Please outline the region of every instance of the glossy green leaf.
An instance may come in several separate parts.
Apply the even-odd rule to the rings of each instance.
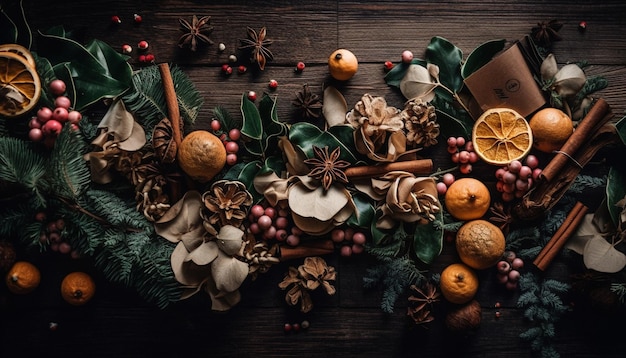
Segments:
[[[258,109],[254,103],[243,93],[241,101],[241,110],[243,118],[243,123],[241,133],[250,139],[255,140],[261,140],[263,131],[261,116]]]
[[[413,246],[415,254],[420,260],[426,264],[430,264],[440,255],[443,245],[443,231],[440,224],[436,226],[434,222],[430,222],[424,225],[420,225],[416,226],[413,238]],[[437,215],[437,220],[441,222],[443,221],[443,214],[441,210]]]
[[[314,125],[306,122],[300,122],[291,126],[289,133],[289,139],[291,143],[299,147],[305,154],[309,158],[314,157],[313,146],[323,147],[326,146],[333,149],[340,146],[340,159],[345,160],[355,165],[359,161],[346,145],[338,138],[347,138],[347,132],[355,130],[350,126],[343,126],[345,125],[331,127],[334,132],[323,131]],[[353,145],[353,138],[350,136],[349,144]],[[333,134],[337,132],[338,137]]]
[[[257,160],[246,163],[239,163],[231,167],[224,175],[223,179],[230,180],[235,180],[239,181],[244,184],[253,197],[253,200],[255,203],[260,201],[263,199],[263,195],[255,190],[253,183],[254,179],[258,174],[262,167],[262,161]]]
[[[251,153],[258,156],[266,156],[268,150],[276,146],[278,138],[287,134],[287,126],[279,121],[277,117],[276,106],[276,100],[267,95],[262,98],[258,107],[244,94],[241,101],[241,110],[243,118],[243,123],[241,133],[249,139],[244,142],[245,148]]]
[[[612,166],[609,171],[606,188],[606,204],[612,220],[615,227],[618,227],[620,221],[619,218],[621,210],[620,208],[616,206],[616,203],[626,197],[626,168],[623,166],[620,167],[616,166]]]
[[[368,229],[373,221],[375,221],[375,209],[366,195],[361,193],[353,193],[352,198],[355,204],[356,210],[348,220],[346,224],[352,227],[358,227],[364,229]]]
[[[393,67],[392,69],[388,71],[384,78],[387,84],[391,86],[398,87],[400,86],[400,83],[406,74],[411,64],[401,62]],[[426,68],[427,62],[423,60],[414,58],[411,63],[412,64],[420,65]]]
[[[270,156],[266,158],[263,166],[258,173],[258,175],[266,174],[270,172],[274,173],[280,177],[282,172],[286,170],[285,163],[281,156]]]
[[[441,83],[454,92],[458,92],[463,87],[463,81],[461,75],[461,66],[463,59],[463,55],[461,50],[447,40],[441,37],[433,37],[429,45],[427,46],[425,58],[428,63],[432,63],[439,66],[439,79]]]
[[[480,45],[471,52],[462,66],[461,72],[464,79],[469,76],[477,70],[485,65],[498,53],[503,50],[506,42],[503,38],[498,40],[494,40],[488,41]]]

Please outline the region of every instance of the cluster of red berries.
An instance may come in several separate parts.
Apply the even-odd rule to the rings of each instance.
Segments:
[[[340,252],[341,256],[348,257],[354,254],[360,254],[364,252],[367,239],[364,233],[359,231],[356,231],[352,228],[348,228],[344,229],[340,228],[337,228],[331,231],[331,240],[335,243],[341,245]]]
[[[300,242],[300,238],[303,233],[299,228],[290,222],[288,210],[281,208],[277,208],[270,206],[265,207],[261,204],[255,204],[250,208],[249,219],[250,222],[249,229],[251,233],[266,240],[275,240],[280,242],[284,242],[291,246],[297,246]]]
[[[221,139],[223,144],[224,144],[227,155],[226,158],[226,163],[231,166],[236,164],[238,160],[238,156],[239,146],[238,141],[241,137],[241,131],[237,128],[230,129],[227,133],[222,131],[222,125],[220,121],[216,119],[213,119],[210,124],[213,131]]]
[[[71,245],[64,236],[65,222],[62,218],[46,222],[48,218],[44,212],[41,212],[36,215],[36,220],[44,224],[40,236],[40,243],[43,245],[48,245],[52,251],[62,253],[60,254],[69,255],[73,258],[78,258],[79,254],[78,251],[74,250]]]
[[[455,176],[451,173],[446,173],[442,176],[442,180],[436,184],[437,191],[439,195],[444,195],[447,191],[448,187],[456,180]]]
[[[533,184],[541,173],[542,169],[539,168],[539,162],[536,156],[532,155],[528,155],[525,159],[524,165],[520,160],[515,160],[507,165],[496,170],[495,175],[497,179],[496,188],[501,193],[503,201],[508,202],[521,197],[532,188]]]
[[[497,279],[499,283],[504,285],[509,290],[516,290],[518,286],[518,282],[521,275],[520,271],[524,265],[524,261],[520,258],[516,256],[515,252],[511,251],[506,251],[504,254],[503,259],[499,261],[496,265],[497,273]]]
[[[285,323],[283,328],[285,333],[289,333],[293,332],[294,333],[298,333],[302,330],[307,330],[310,326],[310,325],[309,321],[305,320],[300,323],[296,323],[290,324],[292,323]]]
[[[43,106],[38,110],[36,115],[32,117],[29,123],[29,131],[28,135],[30,140],[37,142],[43,141],[46,146],[50,148],[53,146],[58,135],[61,131],[65,123],[69,122],[74,129],[78,129],[78,124],[82,118],[82,113],[71,109],[71,101],[68,97],[64,95],[66,90],[66,85],[63,80],[56,79],[51,82],[49,86],[51,93],[56,96],[54,103],[55,109]]]
[[[462,137],[449,137],[447,140],[447,151],[451,154],[451,158],[452,162],[459,165],[459,169],[462,174],[467,174],[471,173],[472,169],[472,164],[478,162],[479,158],[474,149],[472,141],[467,141]]]

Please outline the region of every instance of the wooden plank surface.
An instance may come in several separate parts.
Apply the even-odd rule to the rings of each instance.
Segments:
[[[486,40],[502,38],[512,42],[528,33],[537,22],[555,18],[563,21],[562,40],[553,47],[559,64],[586,60],[591,64],[586,73],[607,77],[610,86],[596,95],[607,100],[618,117],[626,113],[626,26],[624,1],[416,1],[230,1],[152,0],[115,1],[87,0],[24,1],[33,30],[60,24],[80,32],[84,39],[98,38],[119,49],[124,42],[136,46],[137,41],[148,40],[157,62],[175,63],[190,77],[205,100],[197,126],[207,127],[214,107],[220,105],[237,115],[241,95],[251,90],[263,94],[270,79],[277,79],[278,119],[289,120],[295,115],[291,100],[304,83],[320,95],[325,84],[337,85],[351,106],[366,92],[385,97],[391,106],[401,107],[404,99],[384,82],[383,63],[388,60],[396,62],[405,48],[421,56],[432,36],[443,36],[467,53]],[[107,357],[265,357],[308,357],[322,355],[330,357],[530,357],[533,353],[518,335],[531,326],[516,305],[517,296],[494,283],[493,272],[483,272],[478,299],[483,308],[481,329],[469,335],[452,335],[438,321],[429,330],[409,325],[402,302],[391,315],[380,310],[381,291],[362,288],[363,272],[372,264],[371,258],[362,256],[345,259],[336,254],[325,258],[339,270],[336,296],[314,295],[315,309],[306,315],[284,304],[284,292],[277,287],[290,263],[280,265],[242,288],[243,301],[228,313],[210,313],[210,300],[201,294],[161,311],[147,304],[132,291],[106,282],[98,272],[92,272],[98,281],[98,294],[87,306],[75,308],[64,304],[54,283],[64,268],[76,263],[59,258],[42,258],[41,267],[48,280],[35,295],[19,297],[8,294],[4,285],[0,291],[0,357],[66,356]],[[625,317],[573,308],[557,326],[556,347],[563,357],[623,357],[623,343],[618,331],[608,328]],[[222,76],[220,67],[236,49],[248,26],[257,30],[266,25],[275,58],[262,73]],[[180,33],[177,19],[195,15],[210,15],[215,44],[194,54],[176,45]],[[338,47],[350,48],[358,57],[361,65],[356,76],[345,84],[336,83],[329,77],[326,63],[329,54]],[[456,259],[453,246],[447,242],[442,255],[431,267],[435,272]],[[562,259],[547,272],[548,277],[567,278],[572,269]],[[283,334],[283,324],[307,320],[312,326],[299,334]],[[296,62],[304,61],[307,67],[303,73],[293,72]],[[134,13],[142,14],[143,22],[137,26],[131,21]],[[110,16],[120,15],[123,24],[111,25]],[[587,32],[578,31],[578,22],[587,21]],[[225,52],[216,51],[218,42],[226,44]],[[49,322],[59,323],[56,331],[49,330]],[[129,61],[138,66],[134,54]]]

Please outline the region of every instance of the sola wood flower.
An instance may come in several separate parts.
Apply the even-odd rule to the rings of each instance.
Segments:
[[[222,226],[218,231],[202,219],[200,213],[204,205],[200,193],[196,191],[188,191],[183,198],[171,207],[160,220],[155,223],[155,229],[157,234],[170,241],[177,244],[171,256],[171,264],[176,280],[186,288],[181,298],[188,298],[203,289],[211,297],[212,309],[220,311],[228,310],[240,301],[240,295],[238,289],[247,277],[249,272],[248,264],[238,259],[238,254],[242,251],[244,243],[244,232],[239,228],[229,225]]]
[[[229,225],[239,227],[245,218],[247,209],[252,203],[252,196],[246,189],[245,185],[238,181],[221,180],[216,182],[211,186],[210,190],[204,193],[202,198],[206,209],[202,213],[203,215],[210,224]]]
[[[306,257],[302,266],[301,264],[297,269],[289,266],[289,271],[281,283],[279,283],[279,287],[284,290],[291,287],[286,295],[286,302],[290,305],[296,305],[299,301],[302,313],[308,312],[313,308],[313,304],[309,292],[314,290],[321,286],[323,287],[328,295],[335,295],[336,289],[329,281],[336,281],[336,272],[334,267],[328,266],[325,260],[320,257]]]
[[[346,118],[347,122],[357,129],[355,132],[355,143],[357,151],[362,154],[367,155],[370,159],[383,162],[394,161],[402,154],[406,151],[406,137],[403,132],[404,124],[399,109],[388,106],[386,100],[382,97],[375,97],[369,94],[365,94],[355,105],[353,109],[347,113]]]
[[[396,171],[388,173],[380,178],[372,179],[372,185],[374,190],[381,194],[385,193],[385,203],[381,205],[382,216],[378,220],[376,226],[380,228],[389,229],[393,227],[396,221],[424,223],[435,220],[435,213],[439,212],[441,208],[441,204],[439,203],[435,180],[431,177],[416,177],[411,173],[400,171]]]

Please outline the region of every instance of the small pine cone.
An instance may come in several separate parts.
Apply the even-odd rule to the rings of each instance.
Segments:
[[[405,106],[401,114],[407,131],[407,142],[415,146],[428,147],[437,144],[437,138],[440,133],[440,127],[436,120],[438,119],[435,111],[435,107],[418,99],[409,101]]]
[[[5,240],[0,240],[0,271],[8,271],[16,261],[16,254],[14,246],[10,242]]]

